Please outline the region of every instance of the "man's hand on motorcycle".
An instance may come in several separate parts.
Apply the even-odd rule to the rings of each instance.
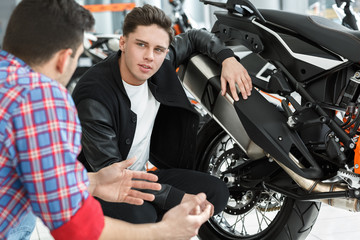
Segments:
[[[237,89],[239,90],[243,98],[243,99],[247,99],[251,94],[252,86],[252,82],[250,77],[247,71],[240,62],[239,63],[235,57],[225,59],[222,63],[221,82],[221,95],[225,95],[226,91],[227,83],[229,84],[229,88],[232,95],[235,101],[239,100]]]
[[[154,183],[159,179],[156,175],[140,171],[134,171],[127,169],[130,166],[136,161],[135,156],[133,158],[116,163],[102,169],[95,173],[88,173],[90,181],[89,191],[94,195],[106,201],[113,202],[123,202],[136,205],[142,205],[144,201],[154,201],[154,194],[144,193],[134,189],[141,189],[160,190],[162,186],[158,183]]]

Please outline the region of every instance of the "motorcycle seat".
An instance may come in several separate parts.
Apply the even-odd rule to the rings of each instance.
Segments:
[[[306,38],[347,59],[354,62],[360,62],[360,31],[352,30],[323,17],[311,15],[305,15],[282,11],[266,9],[259,9],[260,13],[262,14],[266,21],[288,29]]]

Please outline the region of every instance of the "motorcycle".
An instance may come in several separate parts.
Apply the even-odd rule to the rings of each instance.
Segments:
[[[199,230],[199,239],[306,239],[316,221],[321,205],[326,204],[349,211],[360,212],[360,128],[360,33],[318,16],[310,16],[276,10],[258,9],[248,0],[227,0],[227,3],[202,0],[199,1],[222,9],[214,13],[217,19],[211,30],[237,53],[252,79],[254,88],[250,97],[246,100],[234,101],[229,91],[222,97],[220,82],[220,66],[204,55],[197,54],[179,69],[179,77],[184,86],[211,116],[211,120],[203,125],[198,134],[196,169],[208,173],[221,179],[227,184],[230,194],[229,200],[223,212],[212,217]]]
[[[181,33],[185,32],[190,29],[192,29],[192,26],[189,19],[187,15],[184,11],[183,8],[183,4],[184,0],[169,0],[170,5],[172,6],[173,26],[174,34],[177,35]]]

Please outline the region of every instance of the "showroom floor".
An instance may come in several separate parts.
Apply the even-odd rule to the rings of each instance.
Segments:
[[[360,213],[353,213],[331,207],[323,204],[319,215],[314,228],[306,240],[337,240],[341,239],[352,240],[358,240],[360,235]],[[53,239],[50,234],[48,229],[47,229],[38,218],[38,222],[36,228],[31,237],[31,240],[51,240]],[[193,240],[197,240],[196,236]]]

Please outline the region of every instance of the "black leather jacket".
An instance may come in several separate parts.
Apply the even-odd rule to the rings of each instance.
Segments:
[[[232,51],[224,46],[219,39],[205,30],[191,30],[183,34],[176,36],[169,49],[170,50],[164,62],[157,73],[147,81],[150,89],[156,100],[160,102],[160,107],[155,122],[151,138],[150,155],[150,161],[159,168],[193,168],[194,164],[198,116],[191,106],[176,74],[175,69],[184,62],[193,54],[199,52],[207,55],[219,63],[225,59],[235,55]],[[122,84],[118,62],[121,52],[115,54],[91,68],[80,80],[72,94],[77,108],[83,131],[82,140],[83,149],[79,159],[89,171],[96,171],[110,164],[126,159],[134,137],[137,119],[136,114],[130,110],[130,101]],[[155,203],[164,208],[171,208],[174,204],[166,202],[168,198],[182,198],[183,193],[168,186],[163,186],[161,191],[156,196]]]

